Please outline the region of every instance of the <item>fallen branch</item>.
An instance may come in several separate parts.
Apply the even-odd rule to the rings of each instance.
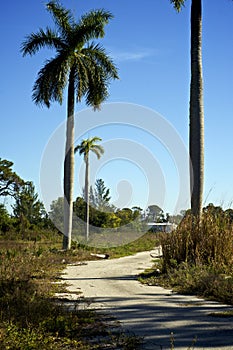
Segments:
[[[91,253],[91,257],[92,256],[103,259],[108,259],[109,258],[109,254],[97,254]]]

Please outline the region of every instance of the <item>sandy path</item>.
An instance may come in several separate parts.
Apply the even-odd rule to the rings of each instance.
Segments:
[[[88,262],[86,265],[74,266],[68,266],[64,272],[63,279],[71,285],[68,287],[69,291],[82,291],[84,297],[88,299],[90,307],[108,311],[118,319],[122,324],[124,328],[140,336],[144,336],[144,345],[143,349],[163,350],[170,349],[169,333],[173,332],[175,337],[175,350],[185,350],[191,345],[193,337],[197,336],[197,341],[194,349],[233,350],[233,318],[226,318],[214,317],[209,315],[210,313],[230,309],[229,307],[212,302],[207,302],[203,300],[188,296],[183,296],[176,294],[157,286],[148,286],[140,284],[136,279],[136,275],[148,267],[152,266],[150,252],[143,252],[135,255],[118,259],[102,260]]]

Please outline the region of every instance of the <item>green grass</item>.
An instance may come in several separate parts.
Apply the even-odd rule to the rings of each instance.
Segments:
[[[138,252],[147,251],[151,250],[159,244],[159,240],[158,235],[154,233],[149,232],[135,240],[127,244],[121,246],[106,248],[100,248],[95,250],[101,253],[108,253],[110,256],[110,258],[117,258],[138,253]]]

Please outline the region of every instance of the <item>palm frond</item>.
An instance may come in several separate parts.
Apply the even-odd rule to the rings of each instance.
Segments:
[[[94,110],[99,109],[101,104],[104,100],[106,100],[109,95],[108,90],[109,80],[101,66],[99,66],[93,62],[92,63],[92,67],[89,69],[88,74],[89,72],[88,81],[88,88],[87,92],[85,96],[86,104],[94,108]]]
[[[92,42],[93,43],[88,44],[88,46],[82,50],[83,54],[89,57],[93,60],[104,69],[105,73],[109,76],[109,79],[119,79],[117,67],[115,66],[112,59],[107,55],[106,51],[100,44],[96,44]]]
[[[82,16],[76,28],[77,34],[79,38],[83,38],[83,42],[86,42],[92,39],[103,38],[105,33],[104,28],[105,26],[113,16],[110,12],[103,9],[98,9],[100,10],[93,10]]]
[[[91,42],[87,47],[83,48],[81,52],[85,66],[87,75],[88,75],[88,80],[86,84],[87,88],[85,91],[85,99],[88,106],[92,106],[95,109],[99,109],[101,104],[108,96],[108,88],[111,79],[118,79],[117,69],[110,58],[102,47]],[[76,99],[80,98],[78,95]]]
[[[104,154],[104,148],[102,146],[98,145],[94,145],[91,149],[92,152],[96,155],[99,160],[101,156],[102,155]]]
[[[33,88],[33,93],[32,98],[36,104],[45,104],[49,109],[51,101],[58,101],[61,105],[63,97],[63,91],[66,85],[67,81],[67,76],[69,71],[69,67],[66,58],[61,55],[56,56],[58,57],[53,58],[47,62],[43,68],[39,71],[38,76]]]
[[[36,52],[42,48],[46,47],[54,49],[54,48],[59,50],[65,47],[65,44],[58,35],[58,33],[47,27],[45,31],[43,29],[39,29],[38,33],[33,33],[27,36],[26,37],[21,46],[21,51],[23,55],[24,56],[28,54],[31,55],[35,54]]]
[[[88,73],[87,68],[85,64],[85,60],[82,54],[81,55],[77,55],[76,53],[76,57],[74,65],[75,73],[75,77],[74,75],[75,81],[75,86],[76,96],[77,102],[80,102],[82,98],[86,93],[88,89]]]
[[[180,11],[186,0],[171,0],[169,1],[173,4],[174,8],[178,11],[176,12],[180,12]]]
[[[74,149],[74,153],[77,153],[79,151],[80,156],[84,151],[84,150],[81,145],[77,145]]]
[[[90,141],[93,145],[95,142],[101,142],[102,140],[102,138],[95,136],[91,138]]]
[[[52,15],[54,19],[54,21],[57,27],[61,33],[63,37],[67,38],[69,33],[72,31],[72,27],[75,25],[75,21],[73,16],[70,10],[65,9],[62,5],[60,5],[58,1],[53,0],[48,3],[47,4],[47,9]]]

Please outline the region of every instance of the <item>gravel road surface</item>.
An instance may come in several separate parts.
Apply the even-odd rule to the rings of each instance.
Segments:
[[[186,350],[192,344],[192,340],[197,337],[194,349],[233,350],[233,318],[227,317],[212,316],[211,314],[226,310],[231,310],[232,307],[213,302],[209,302],[192,296],[183,296],[157,286],[149,286],[140,284],[136,278],[139,273],[153,265],[150,253],[157,254],[157,250],[149,252],[144,252],[131,256],[115,259],[89,261],[85,264],[77,266],[68,265],[64,272],[63,278],[69,285],[68,289],[70,293],[80,291],[87,301],[89,307],[109,312],[119,320],[125,329],[138,335],[144,337],[143,349],[150,350],[170,350],[170,333],[174,334],[176,350]]]

